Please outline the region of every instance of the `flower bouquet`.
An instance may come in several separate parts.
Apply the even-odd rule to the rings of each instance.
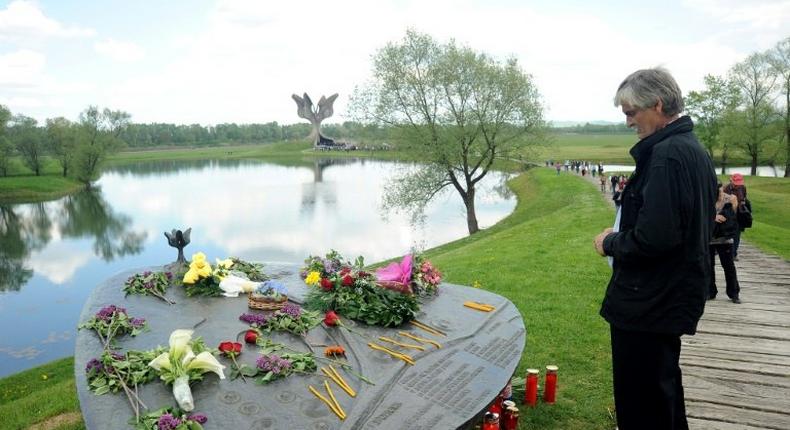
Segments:
[[[146,319],[130,317],[124,308],[113,305],[108,305],[97,312],[92,318],[78,326],[78,329],[88,328],[94,330],[101,340],[104,349],[108,349],[112,347],[114,338],[120,335],[129,334],[134,337],[147,327]]]
[[[303,336],[311,329],[319,325],[321,321],[321,317],[319,313],[315,311],[309,311],[301,309],[298,305],[286,302],[282,308],[269,315],[252,313],[244,313],[238,319],[264,332],[279,331],[286,331],[298,335]]]
[[[153,359],[148,365],[158,372],[161,380],[168,384],[173,384],[173,394],[180,408],[188,412],[194,410],[194,402],[189,383],[193,381],[201,380],[205,372],[215,372],[221,379],[225,379],[223,371],[225,366],[221,365],[205,345],[201,338],[192,339],[193,330],[178,329],[171,333],[169,341],[170,349]]]
[[[123,290],[127,296],[131,294],[149,295],[154,296],[170,304],[175,304],[175,302],[169,299],[164,296],[173,276],[171,272],[156,272],[146,271],[141,274],[135,274],[126,280]]]
[[[177,408],[168,407],[143,415],[138,422],[130,422],[130,424],[136,425],[136,430],[203,430],[202,424],[208,421],[206,415],[199,413],[190,414]]]
[[[248,262],[237,257],[229,257],[233,265],[234,272],[235,271],[244,273],[249,280],[256,282],[262,282],[268,280],[269,278],[263,271],[263,264]]]
[[[393,263],[376,271],[377,281],[379,284],[388,288],[406,290],[421,296],[426,296],[438,294],[438,287],[442,279],[441,273],[435,268],[431,262],[418,253],[412,253],[404,256],[400,263]]]
[[[286,286],[280,282],[272,280],[265,281],[251,293],[248,298],[248,306],[253,309],[272,310],[280,309],[284,306],[288,299]]]
[[[203,296],[216,297],[220,296],[225,292],[220,287],[220,282],[224,279],[233,263],[230,259],[222,260],[217,260],[216,268],[212,269],[211,265],[206,260],[205,253],[199,252],[192,255],[192,260],[189,266],[189,270],[184,274],[182,281],[184,285],[187,296]]]
[[[385,285],[380,285],[374,275],[363,270],[364,262],[363,257],[358,257],[353,263],[346,261],[335,251],[331,251],[325,258],[311,256],[306,260],[301,275],[307,285],[311,287],[306,297],[305,307],[322,312],[334,310],[349,318],[373,325],[388,327],[397,326],[412,319],[419,310],[419,304],[414,294],[407,288],[390,288]]]

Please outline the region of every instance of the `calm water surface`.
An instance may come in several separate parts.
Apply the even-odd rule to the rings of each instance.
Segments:
[[[323,160],[279,165],[247,160],[150,163],[111,169],[98,181],[98,191],[80,193],[54,201],[34,204],[0,205],[0,377],[61,357],[72,355],[78,316],[85,300],[97,284],[116,273],[139,267],[167,264],[175,259],[177,252],[168,246],[162,232],[175,228],[192,227],[192,241],[185,251],[186,256],[201,250],[211,259],[235,256],[250,260],[300,262],[310,254],[322,254],[332,248],[351,259],[361,254],[370,263],[407,253],[412,246],[430,247],[466,236],[465,210],[459,196],[448,192],[429,207],[424,225],[411,227],[407,216],[390,212],[384,220],[380,204],[384,185],[393,174],[409,167],[389,162],[345,160],[337,161]],[[502,174],[490,174],[482,183],[476,206],[481,227],[490,226],[509,214],[515,206],[515,199],[507,193]]]

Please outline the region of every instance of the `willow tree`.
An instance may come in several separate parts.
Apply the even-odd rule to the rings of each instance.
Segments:
[[[428,35],[409,30],[400,42],[388,44],[373,56],[373,79],[365,87],[356,90],[351,102],[351,111],[363,122],[389,126],[398,133],[399,147],[412,153],[420,162],[417,168],[402,175],[387,187],[384,206],[420,214],[429,201],[441,191],[449,187],[459,194],[465,206],[468,230],[471,235],[479,230],[475,207],[476,186],[488,173],[496,160],[519,157],[526,146],[536,143],[535,135],[543,129],[542,108],[539,94],[531,76],[523,71],[515,58],[499,61],[484,53],[450,42],[442,45]]]

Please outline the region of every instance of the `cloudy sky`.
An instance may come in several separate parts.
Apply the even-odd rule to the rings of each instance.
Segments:
[[[523,69],[534,76],[546,105],[546,118],[554,121],[621,120],[621,113],[611,105],[612,94],[623,77],[639,68],[664,65],[676,76],[683,91],[700,89],[704,74],[721,74],[751,53],[767,49],[790,34],[790,0],[669,0],[660,2],[565,0],[468,0],[389,0],[279,1],[235,0],[101,1],[18,0],[0,2],[0,104],[39,120],[62,115],[73,120],[90,104],[128,111],[135,122],[211,123],[300,122],[291,94],[307,92],[312,98],[339,93],[331,123],[344,120],[349,95],[370,76],[371,56],[387,42],[400,40],[410,27],[444,41],[451,39],[502,59],[515,55]]]

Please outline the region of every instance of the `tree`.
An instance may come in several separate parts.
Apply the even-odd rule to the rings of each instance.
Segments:
[[[771,98],[775,87],[776,79],[767,60],[767,55],[756,53],[749,56],[744,61],[733,66],[729,73],[730,78],[740,91],[745,105],[744,109],[745,117],[742,123],[743,129],[739,139],[735,144],[751,157],[751,175],[756,175],[758,161],[764,149],[766,143],[774,137],[774,120],[776,116],[776,111],[773,107]]]
[[[74,161],[75,173],[76,178],[88,187],[99,175],[101,165],[108,155],[121,147],[124,143],[119,137],[127,126],[131,117],[128,113],[121,111],[112,111],[105,108],[102,112],[95,106],[90,106],[80,114],[80,123],[77,136],[77,149]]]
[[[61,117],[46,120],[47,140],[48,146],[52,155],[60,165],[62,170],[62,175],[66,177],[73,162],[77,145],[77,126],[65,118]]]
[[[720,138],[721,130],[724,124],[724,118],[740,104],[740,96],[738,88],[731,82],[724,78],[712,75],[706,75],[704,79],[705,83],[705,89],[699,92],[693,91],[689,92],[685,100],[686,110],[695,119],[695,132],[707,150],[712,160],[715,160],[714,152],[718,147],[720,154],[720,162],[723,175],[724,174],[729,154],[728,140]]]
[[[784,121],[784,131],[783,135],[785,147],[785,177],[790,177],[790,37],[778,42],[773,49],[768,52],[768,61],[774,74],[779,79],[781,91],[784,93],[785,104]]]
[[[34,172],[36,176],[40,176],[41,170],[43,165],[44,147],[44,140],[41,131],[37,126],[37,121],[33,118],[21,115],[15,115],[12,119],[12,125],[9,133],[12,141],[22,157],[24,164]]]
[[[7,136],[7,124],[11,117],[11,112],[4,105],[0,105],[0,172],[3,176],[7,176],[11,158],[14,150],[14,146]]]
[[[542,108],[537,90],[530,76],[521,69],[515,59],[498,62],[484,53],[478,53],[467,47],[457,46],[454,41],[441,45],[428,35],[409,30],[401,42],[388,44],[374,55],[373,80],[369,85],[356,91],[352,99],[352,112],[363,121],[391,126],[397,132],[403,148],[415,154],[423,164],[397,179],[387,188],[385,206],[409,210],[414,214],[421,213],[427,203],[443,189],[451,187],[457,191],[465,204],[468,232],[473,234],[479,230],[475,209],[476,184],[486,176],[496,159],[514,157],[527,146],[536,142],[530,138],[543,129]]]

